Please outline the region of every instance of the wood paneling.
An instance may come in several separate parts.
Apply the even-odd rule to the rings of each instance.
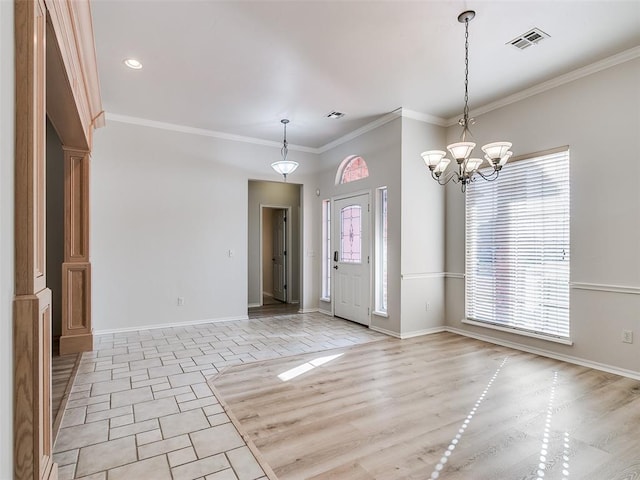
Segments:
[[[64,190],[65,204],[64,212],[65,222],[65,241],[64,254],[65,262],[89,262],[89,240],[88,236],[89,230],[89,156],[88,152],[64,148],[64,164],[65,186]]]
[[[91,266],[89,262],[89,173],[90,157],[88,152],[64,147],[65,176],[64,197],[64,229],[65,233],[64,248],[64,260],[62,271],[62,335],[60,339],[60,354],[76,353],[91,350],[93,346],[91,323]]]
[[[16,47],[16,88],[15,203],[15,215],[16,295],[36,293],[46,287],[46,251],[45,247],[46,209],[45,182],[46,178],[45,157],[45,35],[45,16],[44,5],[37,1],[17,1],[15,9]]]
[[[52,446],[50,392],[50,368],[51,350],[50,313],[51,297],[50,290],[44,289],[36,295],[22,295],[15,298],[14,306],[14,478],[34,480],[47,479],[53,480],[57,478],[57,465],[52,462]]]

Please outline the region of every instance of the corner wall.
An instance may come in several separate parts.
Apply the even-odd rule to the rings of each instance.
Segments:
[[[14,295],[14,203],[15,123],[14,58],[14,2],[0,1],[0,185],[0,479],[7,480],[13,478],[13,322],[12,304]]]
[[[640,93],[640,59],[635,59],[563,85],[478,117],[473,129],[474,139],[478,145],[506,138],[513,143],[514,156],[566,145],[570,146],[571,190],[571,336],[574,343],[572,347],[488,329],[461,324],[464,313],[464,280],[459,277],[446,279],[446,305],[447,325],[471,334],[489,337],[576,358],[580,360],[640,373],[640,257],[637,252],[640,241],[640,190],[637,183],[640,176]],[[464,273],[464,197],[455,186],[447,188],[446,248],[446,267],[448,272]],[[634,344],[621,343],[622,329],[635,331]],[[457,138],[459,127],[451,127],[448,131],[449,141]]]
[[[403,337],[419,335],[443,327],[445,314],[444,270],[445,230],[444,232],[445,190],[434,181],[420,154],[427,150],[441,148],[445,145],[445,128],[403,117],[402,122],[402,166],[401,179],[402,183],[401,232],[401,304],[402,319],[401,332]]]

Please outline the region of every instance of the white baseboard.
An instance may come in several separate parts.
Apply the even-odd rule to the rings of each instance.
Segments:
[[[499,339],[453,327],[448,326],[443,328],[448,332],[503,346],[530,353],[590,368],[638,380],[640,380],[640,372],[625,369],[568,355],[561,354],[543,349],[532,347],[515,342]]]
[[[416,331],[404,333],[400,333],[396,332],[372,325],[370,325],[369,329],[400,339],[407,339],[430,334],[440,333],[446,331],[446,327],[442,326],[434,327],[427,329]]]
[[[298,310],[298,313],[314,313],[318,312],[318,309],[316,308],[310,308],[304,309],[302,308]]]
[[[427,335],[444,332],[446,331],[446,327],[442,326],[436,326],[438,327],[433,327],[426,329],[405,333],[402,333],[400,336],[401,339],[406,339],[420,336]]]
[[[385,334],[386,335],[400,339],[401,337],[399,333],[392,331],[379,327],[373,325],[369,325],[369,328],[374,331]]]
[[[333,318],[333,313],[331,311],[320,308],[317,309],[318,312],[328,316],[332,316]]]
[[[248,308],[253,308],[260,307],[263,305],[260,303],[249,303],[248,306]]]
[[[262,292],[263,296],[271,297],[272,299],[273,295],[272,293],[264,292],[264,291]]]
[[[190,321],[158,324],[145,325],[112,329],[95,330],[93,331],[94,335],[100,335],[118,333],[130,332],[148,330],[166,328],[181,327],[211,323],[216,323],[240,320],[248,320],[248,315],[243,315],[241,316],[225,317],[219,318]]]

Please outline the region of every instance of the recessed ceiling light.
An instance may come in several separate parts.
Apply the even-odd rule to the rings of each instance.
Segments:
[[[123,62],[127,67],[136,70],[141,70],[143,66],[141,62],[133,58],[126,58]]]

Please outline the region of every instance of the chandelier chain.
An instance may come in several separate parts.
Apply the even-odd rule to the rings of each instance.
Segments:
[[[465,102],[463,114],[464,129],[463,134],[467,132],[469,124],[468,113],[469,115],[468,100],[468,86],[469,64],[468,60],[469,42],[469,19],[465,19],[465,82],[464,80],[465,89],[464,102]]]

